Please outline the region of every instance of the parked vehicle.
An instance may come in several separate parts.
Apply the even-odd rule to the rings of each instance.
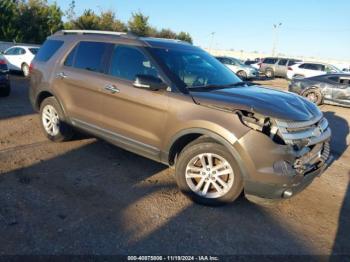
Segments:
[[[29,74],[29,68],[32,61],[34,57],[37,53],[39,49],[38,47],[34,46],[21,46],[18,45],[10,47],[3,52],[1,54],[3,58],[7,61],[8,66],[10,70],[19,71],[21,71],[26,78]]]
[[[260,70],[260,66],[262,61],[263,60],[257,59],[253,60],[248,60],[243,63],[246,65],[247,65],[251,66],[257,70],[259,71]]]
[[[328,74],[308,78],[298,79],[294,78],[289,85],[289,91],[296,93],[305,97],[316,104],[319,105],[323,103],[329,104],[333,104],[346,106],[350,106],[350,74]]]
[[[226,66],[240,78],[243,80],[249,79],[256,78],[260,75],[259,74],[258,70],[251,66],[247,65],[246,65],[239,60],[235,58],[224,56],[218,56],[217,59]]]
[[[264,58],[264,59],[260,65],[260,72],[264,74],[269,78],[280,77],[286,78],[287,76],[288,67],[292,66],[296,63],[302,61],[300,60],[287,58],[267,57],[268,58]]]
[[[288,67],[287,77],[288,79],[299,78],[304,78],[316,76],[325,74],[334,73],[342,73],[342,71],[334,66],[329,64],[313,62],[306,62],[302,63],[297,63],[293,65]]]
[[[10,82],[8,73],[9,71],[5,60],[0,59],[0,96],[2,97],[11,95],[10,94],[11,89],[10,86]]]
[[[215,205],[232,202],[244,191],[246,195],[276,199],[287,198],[301,191],[325,170],[330,159],[329,150],[330,129],[327,121],[316,105],[298,95],[258,86],[249,86],[216,59],[201,49],[182,41],[137,37],[125,33],[73,30],[59,32],[48,38],[33,61],[30,83],[30,100],[35,110],[39,111],[43,131],[50,140],[57,142],[71,139],[75,127],[97,136],[123,148],[175,168],[175,179],[182,192],[201,204]]]

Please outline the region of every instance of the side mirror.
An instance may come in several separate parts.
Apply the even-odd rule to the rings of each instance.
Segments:
[[[134,87],[140,88],[149,89],[153,91],[158,90],[165,89],[168,87],[160,78],[152,76],[153,75],[137,75],[135,80],[133,84]]]

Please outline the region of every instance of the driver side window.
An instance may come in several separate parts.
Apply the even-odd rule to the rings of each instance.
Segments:
[[[124,46],[115,46],[113,53],[111,64],[109,71],[109,74],[116,77],[128,80],[133,81],[135,80],[137,75],[147,75],[156,77],[160,77],[159,76],[158,72],[155,67],[147,57],[139,50],[137,48]]]
[[[5,55],[17,55],[17,49],[19,48],[10,48],[12,49],[8,49],[5,53]]]

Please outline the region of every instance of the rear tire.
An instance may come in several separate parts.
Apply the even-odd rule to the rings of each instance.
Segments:
[[[178,186],[183,193],[197,203],[205,205],[216,206],[226,204],[234,201],[239,197],[243,189],[243,182],[237,162],[229,151],[222,145],[206,139],[199,138],[185,147],[178,158],[176,162],[175,178]]]
[[[323,100],[323,96],[319,89],[314,88],[312,89],[306,90],[303,94],[303,96],[309,100],[317,105],[321,105]]]
[[[10,85],[5,86],[4,88],[0,88],[0,97],[8,97],[10,94],[11,90]]]
[[[42,130],[43,130],[47,138],[55,142],[59,142],[66,141],[70,140],[73,136],[74,132],[72,127],[66,123],[66,120],[62,109],[57,100],[53,97],[48,97],[41,103],[40,108],[40,114]]]

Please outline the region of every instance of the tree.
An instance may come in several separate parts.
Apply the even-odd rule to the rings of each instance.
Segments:
[[[73,28],[76,29],[96,30],[100,29],[99,26],[99,17],[90,9],[86,9],[83,14],[75,20],[72,21]]]
[[[128,22],[129,31],[139,36],[145,36],[149,35],[151,29],[148,23],[148,21],[149,17],[144,15],[140,12],[136,12],[138,13],[132,13],[132,17],[131,18]]]
[[[104,30],[122,32],[127,32],[127,26],[121,21],[117,19],[114,12],[110,10],[103,12],[100,14],[99,21],[99,26],[100,30]]]
[[[20,1],[16,0],[1,0],[0,3],[0,38],[1,40],[10,41],[20,41],[24,38],[21,31],[18,27],[19,13],[17,7]]]
[[[169,29],[163,29],[156,35],[161,38],[175,39],[177,38],[177,34],[171,30]]]
[[[176,38],[180,40],[188,42],[192,44],[193,42],[192,38],[189,33],[184,32],[180,32],[177,36]]]
[[[30,0],[26,1],[19,1],[17,6],[18,12],[19,10],[18,28],[21,32],[23,36],[23,41],[30,43],[42,43],[46,38],[46,37],[63,28],[62,17],[63,14],[59,7],[54,3],[49,5],[46,0]]]

